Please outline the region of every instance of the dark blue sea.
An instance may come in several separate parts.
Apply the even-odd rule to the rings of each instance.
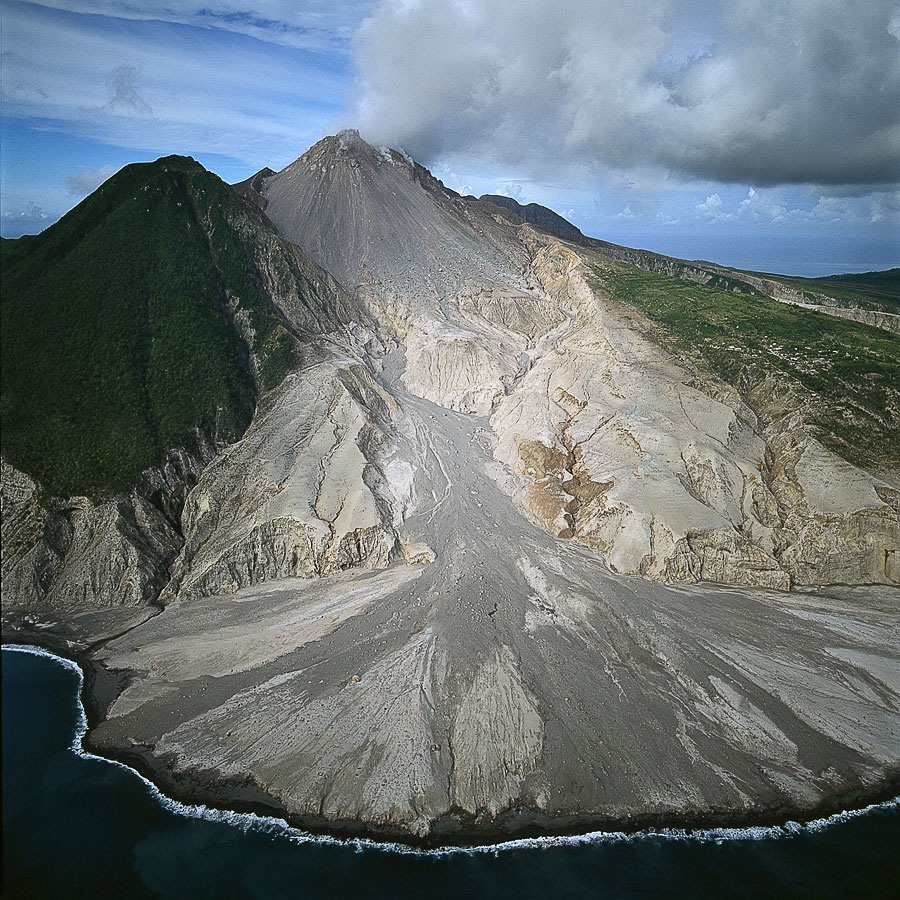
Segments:
[[[130,769],[80,752],[84,715],[79,699],[81,676],[76,666],[56,657],[7,648],[2,651],[3,723],[3,897],[42,898],[266,898],[409,898],[481,900],[544,898],[900,898],[900,802],[896,801],[803,826],[788,823],[783,828],[681,833],[610,834],[514,843],[497,847],[425,852],[390,846],[315,838],[273,820],[182,806],[169,800]]]

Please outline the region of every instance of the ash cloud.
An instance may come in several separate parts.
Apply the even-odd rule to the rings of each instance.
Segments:
[[[142,116],[153,118],[153,110],[149,103],[145,100],[138,88],[136,68],[129,65],[120,65],[107,76],[107,87],[109,94],[109,99],[103,108],[115,112],[136,113]]]
[[[118,171],[118,166],[106,166],[95,169],[83,169],[69,176],[66,181],[67,194],[80,198],[86,197]]]
[[[872,185],[896,182],[900,170],[900,9],[894,0],[824,3],[819,0],[521,0],[515,3],[486,0],[384,0],[357,33],[355,48],[360,81],[359,116],[366,137],[402,147],[427,163],[446,153],[471,152],[505,162],[538,167],[550,160],[577,169],[659,166],[686,178],[760,184]]]

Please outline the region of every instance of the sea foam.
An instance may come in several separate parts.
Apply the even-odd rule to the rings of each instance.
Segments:
[[[3,651],[27,653],[47,658],[75,673],[78,679],[76,702],[78,721],[69,749],[81,758],[100,761],[124,770],[144,783],[152,797],[164,808],[176,815],[226,824],[242,831],[262,833],[298,844],[313,844],[345,847],[356,852],[376,852],[425,857],[484,854],[495,855],[506,852],[656,840],[683,842],[715,843],[787,839],[808,832],[818,832],[879,811],[900,810],[900,797],[806,822],[789,821],[781,825],[693,829],[671,828],[649,829],[635,832],[595,831],[574,835],[523,838],[493,843],[420,848],[394,841],[312,834],[289,824],[282,818],[217,809],[203,805],[186,804],[166,796],[153,782],[122,762],[93,754],[84,749],[83,740],[87,730],[87,718],[81,699],[83,672],[77,663],[41,648],[27,645],[3,645]]]

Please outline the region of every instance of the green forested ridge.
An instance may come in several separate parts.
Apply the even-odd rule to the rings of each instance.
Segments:
[[[241,214],[241,202],[223,182],[189,158],[169,157],[153,163],[128,166],[42,235],[3,243],[0,409],[3,454],[11,463],[36,477],[51,493],[101,495],[129,490],[143,469],[162,462],[169,447],[190,444],[195,427],[214,440],[229,441],[241,435],[252,415],[257,394],[247,349],[233,320],[233,309],[243,310],[253,331],[262,389],[275,386],[292,362],[294,342],[263,295],[253,258],[228,219]]]
[[[877,328],[771,300],[758,293],[739,293],[646,271],[624,263],[596,269],[598,275],[614,297],[631,304],[664,329],[665,341],[681,352],[701,361],[726,382],[745,389],[772,375],[788,380],[805,400],[804,416],[824,444],[852,461],[866,466],[896,465],[900,443],[900,337]]]

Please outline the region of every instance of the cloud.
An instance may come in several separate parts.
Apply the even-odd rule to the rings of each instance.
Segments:
[[[384,0],[359,30],[355,45],[360,87],[358,108],[362,131],[380,142],[398,144],[427,163],[445,154],[467,153],[537,169],[551,159],[577,173],[655,165],[685,178],[725,183],[782,184],[873,184],[895,181],[900,170],[900,55],[897,51],[898,10],[892,1],[822,3],[818,0],[521,0],[515,3],[478,0]]]
[[[16,212],[8,210],[4,210],[2,215],[4,219],[11,220],[17,220],[40,221],[48,219],[48,215],[41,206],[33,201],[29,201],[24,208]]]
[[[868,212],[869,222],[873,224],[887,223],[895,225],[900,230],[900,190],[895,191],[885,191],[875,192],[868,198]]]
[[[888,30],[890,34],[900,42],[900,6],[894,12],[888,24]]]
[[[695,209],[697,213],[706,218],[716,220],[722,217],[723,200],[717,191],[707,196],[706,200],[696,205]]]
[[[305,0],[301,3],[291,0],[209,0],[178,0],[177,4],[169,0],[40,0],[40,6],[64,12],[141,22],[161,22],[210,28],[245,35],[263,41],[303,49],[325,51],[346,46],[359,23],[373,5],[373,0]]]
[[[66,179],[66,187],[69,194],[81,198],[91,193],[119,170],[117,166],[105,166],[97,169],[85,169],[73,174]]]
[[[110,94],[110,98],[103,108],[113,111],[135,112],[142,116],[153,117],[153,112],[152,108],[139,91],[137,85],[137,73],[134,66],[126,65],[120,65],[107,76],[107,84]]]
[[[214,2],[210,13],[234,26],[224,29],[166,22],[162,6],[136,0],[133,7],[111,1],[110,8],[134,12],[132,16],[120,18],[86,13],[101,4],[57,2],[57,6],[85,7],[85,13],[8,0],[4,4],[2,97],[4,118],[41,122],[41,127],[109,144],[152,153],[219,154],[247,162],[248,166],[285,165],[338,123],[343,100],[352,86],[346,47],[342,54],[297,49],[277,40],[265,43],[240,31],[242,16],[228,18]],[[273,25],[271,31],[277,37],[283,31]]]
[[[4,237],[16,238],[26,234],[38,233],[52,223],[58,217],[50,215],[41,205],[33,201],[28,201],[23,204],[17,204],[11,210],[5,203],[0,220]]]
[[[518,202],[522,202],[524,198],[524,193],[522,185],[514,182],[506,182],[497,188],[496,193],[500,195],[510,197]]]
[[[774,188],[744,188],[742,196],[737,187],[722,188],[722,194],[715,192],[695,204],[693,220],[700,223],[741,228],[750,227],[771,232],[771,228],[789,228],[808,231],[840,229],[844,231],[851,229],[858,235],[863,234],[867,225],[900,228],[900,190],[892,191],[879,190],[862,193],[845,190],[825,193],[822,185],[794,189]]]

